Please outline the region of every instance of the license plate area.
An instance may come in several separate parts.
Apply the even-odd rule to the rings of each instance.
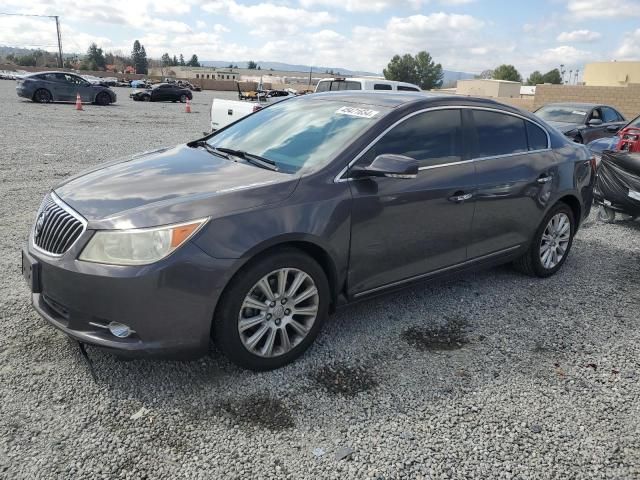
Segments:
[[[32,293],[41,293],[40,271],[41,271],[40,265],[35,259],[30,256],[23,249],[22,254],[22,274],[30,289]]]

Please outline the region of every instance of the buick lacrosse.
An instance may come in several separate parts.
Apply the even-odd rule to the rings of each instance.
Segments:
[[[315,339],[329,313],[341,305],[424,280],[509,262],[528,274],[544,278],[557,272],[568,257],[576,230],[591,208],[595,164],[584,146],[577,145],[533,115],[491,100],[407,93],[337,92],[299,97],[269,106],[200,140],[112,162],[70,178],[51,190],[42,201],[22,257],[23,273],[30,287],[34,307],[44,319],[81,343],[132,354],[197,357],[207,352],[211,339],[230,360],[243,367],[256,370],[274,369],[299,357]]]

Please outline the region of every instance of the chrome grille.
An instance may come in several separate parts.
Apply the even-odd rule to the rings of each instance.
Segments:
[[[33,242],[35,246],[46,253],[54,255],[62,255],[72,246],[82,233],[85,227],[85,223],[80,217],[67,207],[58,199],[54,198],[54,194],[49,194],[45,198],[38,212],[33,230]]]

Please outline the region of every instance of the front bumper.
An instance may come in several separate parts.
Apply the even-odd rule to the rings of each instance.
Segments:
[[[217,301],[227,281],[233,260],[221,260],[212,258],[189,241],[166,259],[151,265],[135,267],[111,266],[78,261],[75,254],[82,247],[76,246],[61,258],[51,258],[35,250],[31,244],[23,252],[23,272],[29,281],[33,306],[44,319],[77,341],[133,356],[148,356],[170,358],[196,358],[208,352],[212,319]],[[112,321],[126,324],[136,332],[129,337],[119,338],[111,334],[106,327]],[[32,270],[28,275],[24,270]]]

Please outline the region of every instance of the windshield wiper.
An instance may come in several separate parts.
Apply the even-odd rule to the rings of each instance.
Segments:
[[[243,159],[255,165],[274,171],[278,171],[278,167],[274,161],[248,152],[221,147],[212,147],[217,151],[235,156]]]
[[[196,142],[192,145],[199,146],[205,148],[208,152],[226,159],[229,160],[233,161],[229,155],[225,152],[218,149],[210,145],[207,141],[201,140]]]

